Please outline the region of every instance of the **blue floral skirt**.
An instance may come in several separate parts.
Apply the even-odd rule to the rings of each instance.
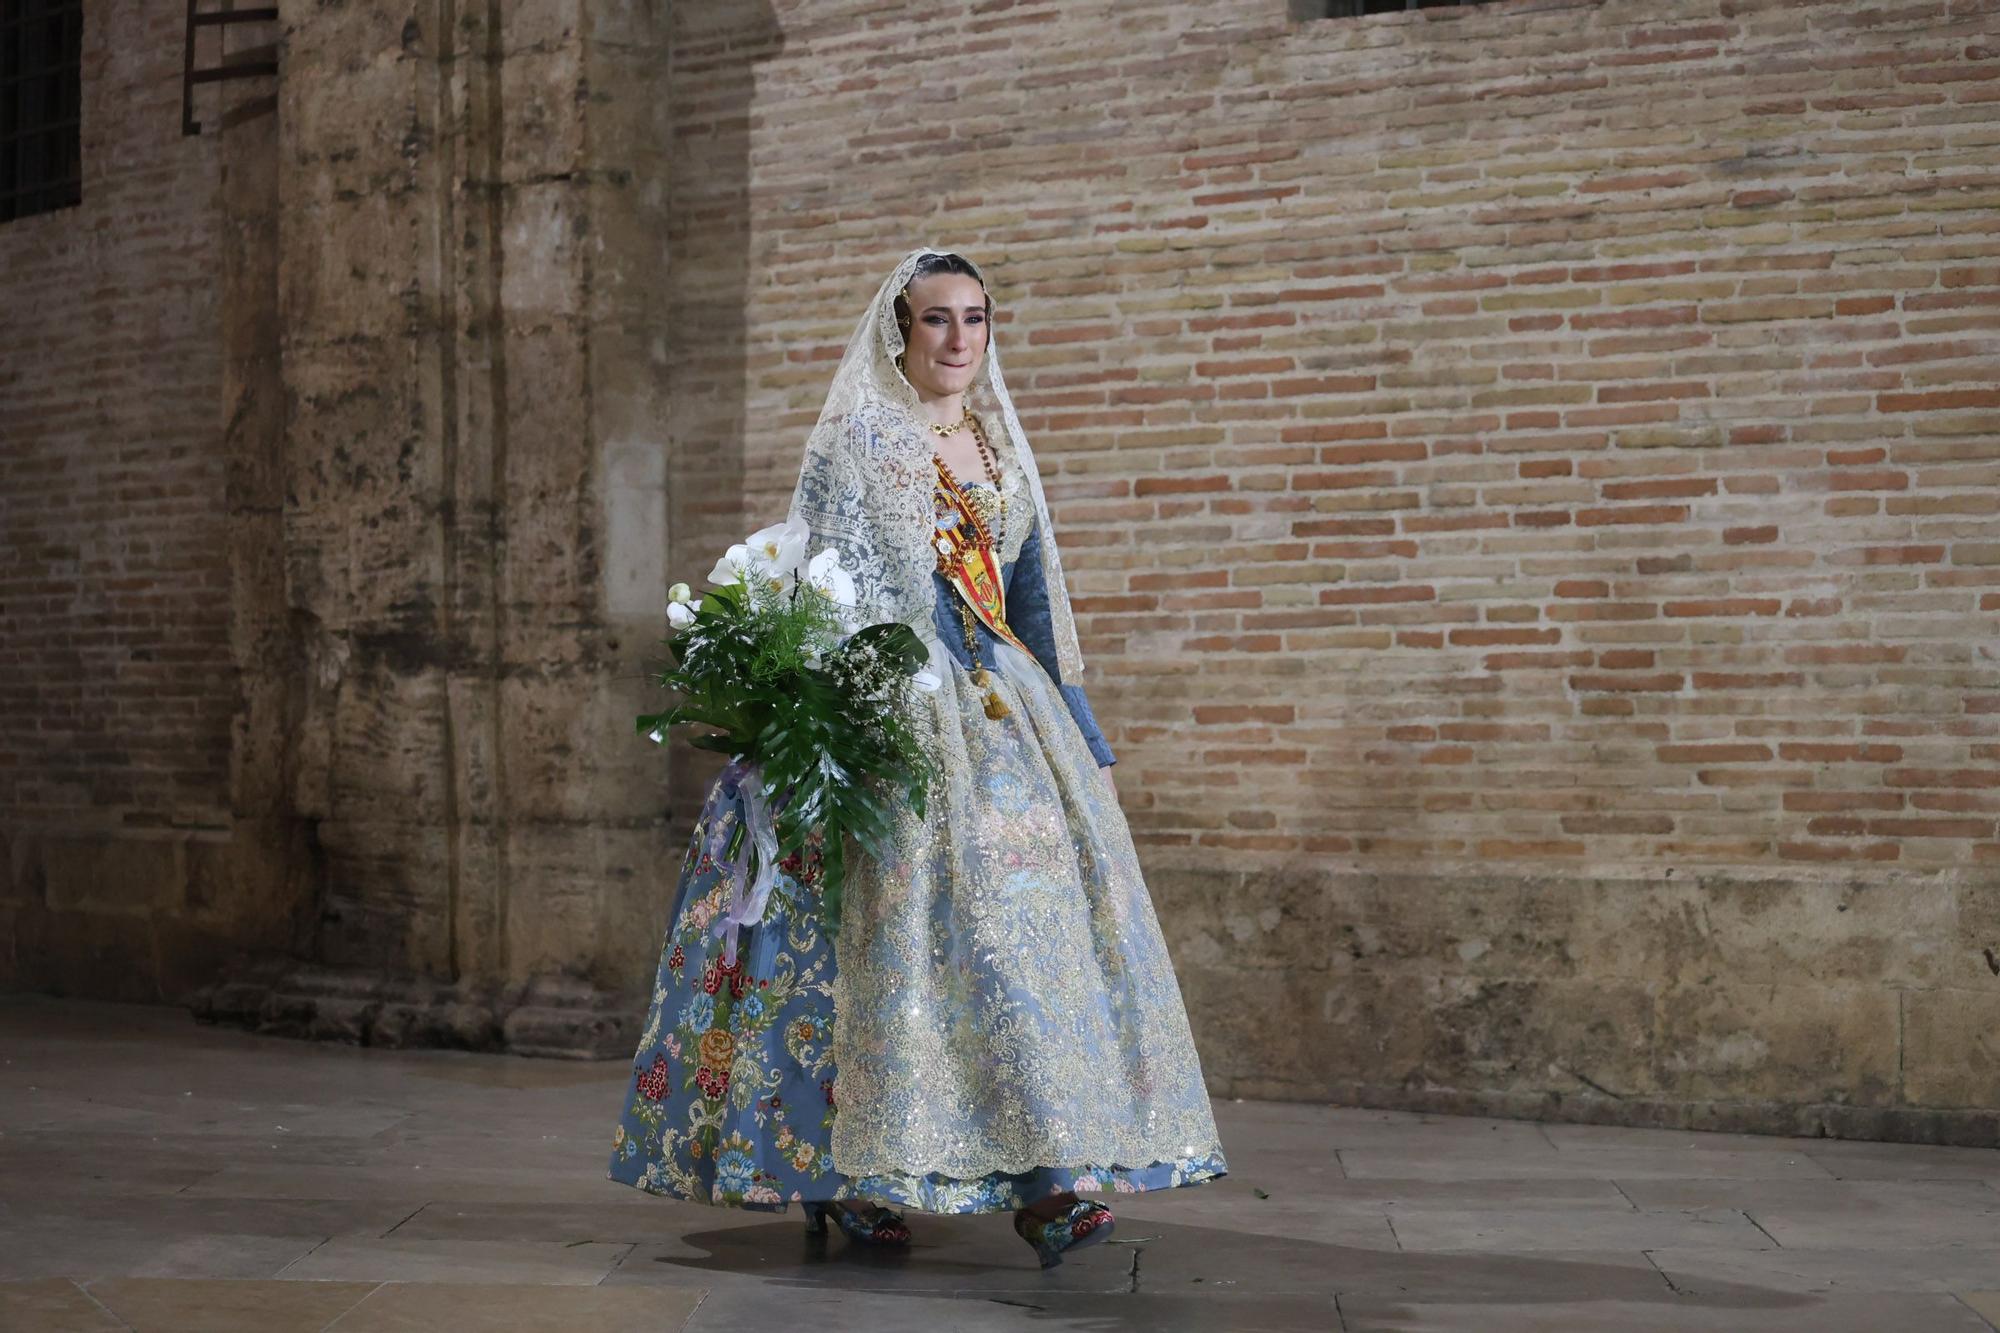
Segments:
[[[727,867],[706,849],[744,819],[740,793],[718,780],[710,793],[685,856],[650,1007],[613,1144],[609,1178],[652,1193],[709,1204],[782,1212],[792,1202],[854,1198],[936,1214],[1008,1211],[1061,1192],[1134,1192],[1200,1183],[1226,1173],[1220,1151],[1172,1161],[1055,1166],[963,1179],[930,1174],[851,1177],[835,1169],[829,1147],[840,1094],[832,1048],[834,949],[816,914],[817,854],[811,850],[782,864],[764,921],[740,932],[734,966],[725,965],[723,942],[712,929],[728,906],[732,887]]]

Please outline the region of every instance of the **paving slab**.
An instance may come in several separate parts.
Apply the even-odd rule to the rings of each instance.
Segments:
[[[1375,1297],[1340,1300],[1343,1333],[1856,1333],[1992,1333],[1984,1318],[1950,1295],[1892,1294],[1843,1297],[1794,1297],[1749,1308],[1705,1303],[1699,1298],[1675,1298],[1658,1302],[1604,1301],[1557,1309],[1535,1304],[1487,1308],[1404,1302]]]
[[[1752,1219],[1775,1243],[1786,1248],[1840,1248],[1886,1252],[1943,1246],[2000,1246],[2000,1194],[1977,1181],[1924,1180],[1920,1181],[1624,1181],[1623,1190],[1641,1210],[1736,1208]]]
[[[1629,1146],[1559,1150],[1545,1143],[1541,1149],[1497,1154],[1480,1149],[1475,1143],[1459,1147],[1442,1145],[1423,1150],[1387,1148],[1341,1149],[1338,1154],[1344,1170],[1351,1179],[1393,1177],[1436,1180],[1467,1179],[1625,1178],[1834,1179],[1834,1174],[1812,1158],[1801,1154],[1725,1148]]]
[[[1475,1250],[1520,1253],[1628,1246],[1641,1251],[1670,1246],[1751,1249],[1772,1248],[1777,1243],[1738,1209],[1708,1208],[1645,1212],[1630,1208],[1586,1207],[1524,1211],[1498,1204],[1480,1209],[1448,1208],[1433,1206],[1395,1206],[1389,1216],[1400,1244],[1414,1250]]]
[[[299,1282],[120,1278],[96,1281],[87,1285],[88,1294],[135,1333],[318,1333],[374,1289],[375,1282]]]
[[[900,1255],[804,1235],[803,1217],[719,1209],[647,1196],[603,1178],[626,1065],[320,1046],[197,1026],[175,1010],[0,998],[0,1329],[398,1330],[867,1328],[872,1330],[1143,1329],[1148,1333],[1340,1330],[1842,1333],[1991,1333],[2000,1323],[2000,1154],[1971,1150],[1572,1126],[1222,1099],[1216,1109],[1232,1174],[1202,1188],[1108,1197],[1121,1218],[1114,1239],[1044,1273],[1002,1216],[910,1216],[917,1243]]]
[[[1956,1293],[1984,1286],[2000,1275],[2000,1246],[1970,1246],[1888,1251],[1857,1248],[1790,1249],[1772,1248],[1762,1251],[1665,1248],[1649,1251],[1649,1257],[1676,1290],[1701,1295],[1719,1287],[1738,1288],[1749,1286],[1768,1291],[1813,1294],[1861,1292],[1923,1292]]]
[[[617,1242],[497,1241],[398,1239],[338,1238],[312,1249],[285,1267],[280,1275],[288,1279],[319,1282],[331,1280],[363,1280],[413,1282],[473,1281],[595,1286],[623,1260],[631,1246]]]
[[[1834,1178],[1846,1180],[1979,1180],[2000,1186],[2000,1150],[1992,1149],[1822,1141],[1811,1150],[1810,1156]]]
[[[384,1283],[327,1326],[327,1333],[546,1333],[610,1333],[614,1330],[653,1331],[683,1328],[708,1293],[699,1288],[653,1288],[557,1287],[459,1282],[428,1284]]]
[[[34,1331],[38,1333],[128,1333],[128,1327],[73,1282],[62,1277],[24,1281],[0,1281],[0,1329]]]

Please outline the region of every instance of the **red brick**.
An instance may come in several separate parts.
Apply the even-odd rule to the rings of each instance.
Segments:
[[[1863,810],[1892,811],[1904,809],[1905,799],[1901,793],[1878,791],[1788,791],[1783,794],[1782,803],[1784,809],[1801,812]]]
[[[1579,526],[1591,526],[1676,523],[1685,521],[1690,513],[1686,506],[1656,505],[1577,510],[1576,519]]]
[[[1295,720],[1296,710],[1291,704],[1278,705],[1196,705],[1193,710],[1195,721],[1201,725],[1218,725],[1234,723],[1264,723],[1276,725],[1290,724]]]
[[[1696,671],[1693,676],[1693,685],[1697,690],[1718,689],[1778,690],[1795,687],[1803,683],[1803,676],[1798,673],[1781,672],[1769,673],[1737,673]]]
[[[1322,605],[1385,604],[1435,601],[1435,589],[1427,586],[1382,585],[1330,588],[1321,590],[1317,598]]]
[[[1450,643],[1463,646],[1544,646],[1560,643],[1562,636],[1558,629],[1503,629],[1465,628],[1451,630],[1447,636]]]
[[[1883,775],[1884,784],[1897,787],[1974,787],[1979,788],[2000,787],[2000,769],[1936,769],[1904,768],[1886,770]]]
[[[1995,821],[1991,819],[1872,819],[1867,822],[1867,833],[1872,836],[1890,838],[1991,838],[1995,832]]]
[[[1141,496],[1164,494],[1208,493],[1228,490],[1230,486],[1229,477],[1222,475],[1204,476],[1161,476],[1140,478],[1135,482],[1134,493]]]
[[[1561,817],[1559,823],[1565,833],[1582,836],[1605,836],[1666,835],[1675,831],[1675,821],[1669,815],[1611,814],[1580,814]]]
[[[1773,598],[1734,598],[1699,600],[1670,601],[1663,604],[1664,614],[1670,618],[1681,617],[1736,618],[1747,616],[1769,616],[1778,614],[1781,608],[1780,600]]]
[[[1606,484],[1601,488],[1604,499],[1611,500],[1681,498],[1714,495],[1719,488],[1716,478],[1683,478]]]
[[[1655,748],[1657,756],[1662,763],[1711,763],[1766,762],[1773,757],[1771,749],[1768,745],[1749,743],[1709,743],[1697,744],[1663,745]]]
[[[1683,677],[1676,673],[1662,673],[1648,676],[1589,674],[1576,675],[1569,678],[1571,687],[1578,690],[1615,692],[1678,692],[1683,686]]]
[[[1781,842],[1778,846],[1779,856],[1785,860],[1826,862],[1854,860],[1876,862],[1892,862],[1898,860],[1901,854],[1900,844],[1893,842],[1881,842],[1869,844]]]
[[[1980,408],[2000,407],[2000,388],[1961,389],[1906,393],[1887,393],[1877,396],[1877,408],[1884,412],[1922,412]]]
[[[1784,742],[1779,745],[1779,754],[1782,759],[1812,762],[1851,762],[1890,763],[1899,761],[1903,755],[1903,749],[1897,746],[1842,743]]]

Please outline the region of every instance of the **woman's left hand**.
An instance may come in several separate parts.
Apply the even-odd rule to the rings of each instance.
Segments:
[[[1112,773],[1112,765],[1101,765],[1100,771],[1113,796],[1117,797],[1116,785]]]

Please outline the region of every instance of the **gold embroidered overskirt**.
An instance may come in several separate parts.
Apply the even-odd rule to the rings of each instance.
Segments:
[[[854,857],[836,949],[834,1045],[839,1063],[839,1108],[830,1139],[834,1166],[850,1176],[937,1174],[962,1179],[1047,1166],[1139,1166],[1220,1157],[1220,1145],[1181,998],[1124,817],[1054,683],[1036,660],[1005,643],[991,649],[989,681],[1009,707],[1004,718],[987,717],[983,690],[955,659],[941,688],[920,698],[938,772],[925,816],[902,810],[889,857]]]

